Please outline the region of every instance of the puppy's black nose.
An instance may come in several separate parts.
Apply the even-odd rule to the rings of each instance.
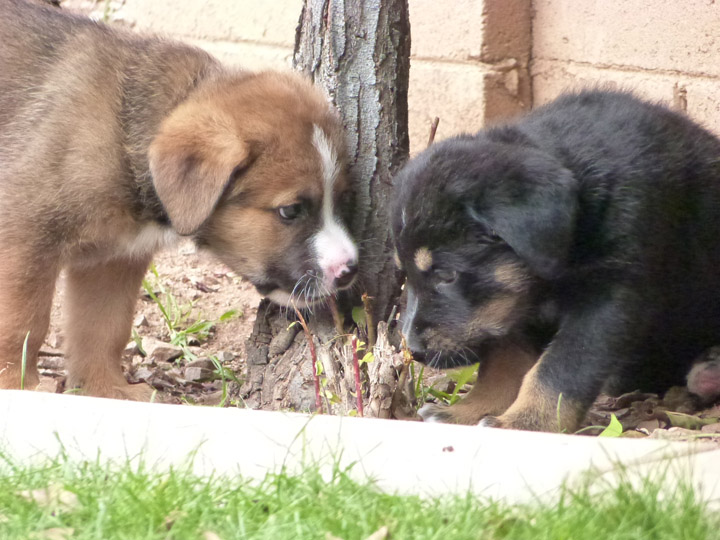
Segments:
[[[347,287],[351,284],[355,277],[357,273],[358,268],[357,264],[349,264],[340,271],[338,276],[335,279],[335,286],[340,289]]]

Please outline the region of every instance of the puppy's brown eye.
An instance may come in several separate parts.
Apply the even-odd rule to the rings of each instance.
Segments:
[[[277,212],[280,217],[285,221],[291,221],[296,219],[300,217],[304,214],[304,206],[301,202],[289,205],[283,206],[277,208]]]
[[[453,283],[457,279],[458,275],[455,270],[438,269],[434,271],[434,273],[437,279],[441,282],[447,284]]]

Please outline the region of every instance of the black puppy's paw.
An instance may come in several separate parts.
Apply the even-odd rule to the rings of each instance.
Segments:
[[[687,376],[687,387],[689,392],[698,396],[704,404],[710,404],[720,399],[720,358],[715,357],[709,360],[697,362],[692,368]],[[720,351],[720,347],[713,347],[711,351],[715,350],[715,355]]]

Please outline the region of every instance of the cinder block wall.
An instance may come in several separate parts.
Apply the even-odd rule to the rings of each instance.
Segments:
[[[411,61],[409,99],[409,115],[411,152],[422,150],[426,144],[432,119],[436,116],[441,118],[436,138],[441,139],[457,133],[477,131],[484,125],[505,117],[515,115],[531,107],[529,68],[531,37],[531,0],[409,0],[411,27]]]
[[[533,41],[531,70],[535,105],[547,102],[567,88],[602,85],[633,90],[640,95],[681,109],[713,131],[720,134],[720,2],[705,0],[608,0],[598,1],[534,0]]]
[[[425,147],[432,118],[437,115],[441,119],[437,137],[442,138],[461,132],[476,131],[485,123],[500,117],[517,113],[530,106],[531,97],[528,65],[530,49],[530,0],[409,0],[412,31],[412,51],[409,105],[411,150],[415,152]],[[253,69],[290,67],[295,34],[303,0],[114,0],[108,3],[103,0],[63,0],[62,7],[143,31],[151,31],[193,43],[204,48],[225,62]]]
[[[266,68],[283,68],[291,65],[294,38],[303,0],[184,0],[180,2],[172,0],[70,0],[62,0],[61,6],[66,9],[87,14],[93,18],[133,28],[142,32],[152,32],[184,41],[204,48],[224,62],[255,70]]]
[[[409,0],[412,31],[411,79],[409,96],[411,152],[424,149],[433,116],[441,117],[437,138],[444,138],[457,133],[476,131],[483,126],[551,100],[565,89],[600,84],[632,89],[644,96],[676,106],[720,134],[720,2],[705,0]],[[78,10],[143,30],[150,30],[200,45],[226,62],[252,69],[290,67],[296,27],[303,0],[110,0],[62,0],[66,9]]]

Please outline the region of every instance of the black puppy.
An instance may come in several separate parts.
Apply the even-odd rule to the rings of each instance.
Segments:
[[[589,91],[562,97],[514,123],[435,144],[408,163],[396,178],[398,189],[393,229],[398,256],[407,274],[408,302],[403,330],[415,357],[436,367],[451,367],[479,361],[496,347],[509,342],[534,347],[540,358],[524,378],[518,397],[503,415],[485,418],[485,424],[529,430],[574,430],[599,391],[619,392],[639,388],[655,392],[683,382],[693,359],[709,346],[720,342],[720,141],[682,115],[619,92]]]

